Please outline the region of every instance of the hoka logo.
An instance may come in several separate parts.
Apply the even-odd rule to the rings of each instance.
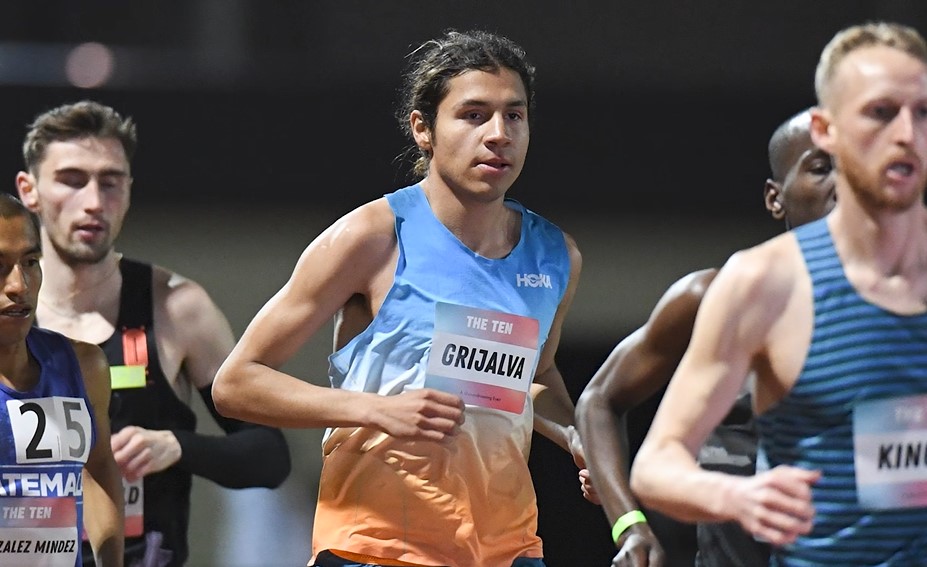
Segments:
[[[545,274],[516,274],[516,281],[517,287],[530,287],[534,288],[541,287],[552,288],[550,276]]]

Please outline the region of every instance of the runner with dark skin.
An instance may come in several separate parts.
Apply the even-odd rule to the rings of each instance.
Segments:
[[[627,413],[664,388],[670,380],[688,345],[697,311],[706,290],[718,272],[718,268],[707,268],[687,274],[670,286],[658,302],[646,323],[619,343],[587,385],[577,403],[576,422],[585,447],[588,469],[610,525],[630,511],[640,508],[628,485],[628,458]],[[812,143],[810,132],[810,112],[806,110],[791,117],[777,128],[769,141],[769,157],[772,176],[764,185],[764,203],[773,218],[784,221],[786,230],[826,215],[835,206],[835,189],[830,156]],[[618,552],[612,562],[613,566],[656,566],[668,564],[668,555],[649,524],[642,522],[629,526],[617,541]],[[741,532],[740,537],[753,539]]]

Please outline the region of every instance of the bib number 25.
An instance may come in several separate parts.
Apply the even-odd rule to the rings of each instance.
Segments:
[[[24,400],[10,400],[6,402],[14,439],[17,464],[24,464],[69,461],[86,462],[90,451],[92,428],[90,414],[84,399],[68,397],[49,397]]]

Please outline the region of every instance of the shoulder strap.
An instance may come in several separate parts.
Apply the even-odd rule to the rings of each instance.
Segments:
[[[122,285],[120,293],[120,305],[113,335],[101,344],[116,377],[113,383],[122,384],[125,380],[117,377],[126,371],[124,367],[149,366],[152,358],[157,359],[151,349],[155,347],[148,335],[153,328],[152,283],[152,265],[124,258],[120,262],[120,271],[122,275]],[[137,378],[128,381],[136,387],[145,384]]]
[[[120,300],[119,315],[116,323],[117,329],[142,328],[150,327],[153,322],[152,293],[152,278],[153,270],[151,265],[123,257],[120,262],[120,270],[122,277],[122,290],[130,290],[130,293],[120,292]]]

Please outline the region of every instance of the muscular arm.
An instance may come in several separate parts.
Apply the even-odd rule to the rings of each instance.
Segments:
[[[84,525],[95,556],[96,565],[103,567],[123,564],[123,548],[124,495],[121,477],[110,447],[110,427],[108,415],[110,395],[110,380],[108,363],[101,349],[93,345],[72,340],[94,414],[96,440],[84,468],[83,490],[84,496]]]
[[[732,256],[711,285],[698,312],[690,344],[669,385],[631,471],[631,486],[635,494],[648,506],[683,521],[738,521],[747,529],[775,544],[786,543],[811,527],[810,485],[816,478],[816,473],[783,466],[753,478],[702,470],[696,462],[696,454],[710,432],[730,410],[751,369],[772,388],[782,389],[789,371],[782,373],[781,349],[771,358],[771,345],[782,344],[802,326],[796,314],[810,309],[810,283],[806,290],[801,284],[797,247],[787,234],[773,241]]]
[[[350,391],[318,385],[278,370],[352,298],[363,297],[369,306],[378,308],[395,272],[396,244],[393,215],[385,199],[378,199],[351,212],[327,229],[304,250],[289,280],[256,315],[218,372],[212,391],[219,413],[238,419],[280,427],[369,426],[403,438],[439,440],[456,433],[463,418],[463,403],[460,397],[430,389],[415,390],[392,396]]]
[[[580,468],[585,468],[585,463],[579,438],[574,429],[574,405],[561,373],[554,362],[562,332],[562,325],[574,297],[582,267],[582,257],[573,238],[565,234],[570,260],[570,278],[564,295],[554,317],[548,337],[540,356],[538,368],[531,391],[534,404],[534,429],[567,451],[572,453]]]
[[[716,274],[716,270],[710,269],[689,274],[676,282],[664,293],[645,324],[618,343],[609,356],[587,385],[577,402],[576,417],[593,483],[610,525],[627,512],[639,508],[628,483],[629,453],[627,434],[627,413],[660,390],[669,382],[688,345],[697,310],[706,288]],[[652,542],[656,541],[646,524],[637,524],[626,530],[620,544],[632,533],[638,533]]]

